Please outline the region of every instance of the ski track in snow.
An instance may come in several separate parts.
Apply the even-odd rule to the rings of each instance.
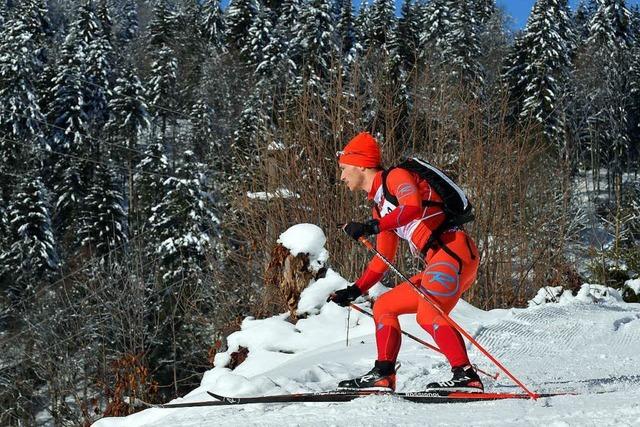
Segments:
[[[638,367],[640,348],[640,304],[610,303],[588,303],[577,301],[568,304],[547,304],[526,309],[498,310],[483,312],[463,303],[452,315],[526,385],[536,392],[574,391],[582,394],[527,401],[507,401],[429,405],[403,401],[392,396],[370,396],[344,403],[254,404],[236,407],[174,409],[151,409],[127,418],[99,420],[95,425],[100,427],[129,426],[161,426],[182,427],[219,425],[258,426],[284,425],[317,426],[425,425],[476,426],[640,426],[640,374]],[[334,342],[322,347],[292,355],[289,360],[264,367],[263,372],[248,381],[271,381],[274,387],[269,394],[333,389],[339,380],[367,372],[375,357],[375,341],[372,335],[351,336],[351,345],[346,349],[343,336],[336,336]],[[398,391],[418,390],[430,381],[450,376],[448,365],[441,356],[404,337],[399,359],[402,365],[398,373]],[[517,387],[502,373],[497,382],[483,377],[487,390],[517,391]],[[498,371],[478,350],[469,346],[470,359],[482,369],[492,372]],[[410,315],[401,319],[405,330],[430,342],[428,335],[417,326]],[[207,400],[198,389],[190,394],[189,400]]]

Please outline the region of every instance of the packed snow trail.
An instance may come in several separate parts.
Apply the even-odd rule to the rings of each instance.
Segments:
[[[520,309],[481,311],[461,301],[452,316],[498,357],[536,392],[575,391],[581,395],[546,398],[535,401],[511,401],[468,403],[451,405],[426,405],[401,401],[391,396],[370,396],[343,403],[254,404],[241,407],[170,409],[150,409],[123,419],[112,418],[99,421],[96,426],[163,426],[242,425],[541,425],[640,425],[640,374],[637,369],[640,346],[640,305],[623,303],[613,291],[599,286],[585,285],[577,297],[564,295],[560,302]],[[216,367],[203,378],[203,385],[188,395],[188,400],[208,400],[206,389],[227,395],[246,396],[326,390],[334,388],[338,381],[368,370],[375,357],[375,343],[371,319],[355,312],[351,313],[351,344],[346,348],[344,339],[347,311],[334,305],[325,305],[319,313],[288,327],[282,317],[250,321],[232,339],[249,345],[250,357],[234,371]],[[398,391],[420,391],[428,382],[449,376],[448,365],[440,355],[408,339],[404,339],[399,359],[403,363],[398,375]],[[484,378],[487,390],[518,391],[515,385],[502,376],[496,382]],[[409,314],[400,318],[405,330],[431,341]],[[471,359],[487,370],[494,370],[476,350],[469,348]]]

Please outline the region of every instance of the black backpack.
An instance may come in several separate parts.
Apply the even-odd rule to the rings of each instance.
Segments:
[[[463,190],[450,178],[446,174],[436,167],[421,159],[413,157],[408,159],[393,167],[388,169],[383,172],[382,183],[385,200],[397,206],[398,202],[397,198],[389,193],[386,183],[386,176],[393,168],[400,168],[416,174],[427,181],[430,185],[442,199],[443,203],[425,201],[423,206],[441,206],[445,215],[445,221],[434,234],[436,235],[452,227],[459,226],[474,220],[473,208]]]

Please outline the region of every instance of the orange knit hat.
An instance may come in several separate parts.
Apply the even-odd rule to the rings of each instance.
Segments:
[[[339,158],[339,163],[369,168],[375,168],[381,166],[381,156],[380,149],[377,142],[373,136],[367,132],[361,132],[352,139],[348,143],[341,152],[338,152]]]

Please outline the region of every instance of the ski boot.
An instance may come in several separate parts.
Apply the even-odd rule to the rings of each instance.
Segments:
[[[484,388],[482,382],[473,367],[469,365],[461,367],[452,368],[453,377],[450,381],[428,383],[426,391],[434,391],[461,392],[480,393],[484,392]]]
[[[360,377],[348,380],[341,381],[338,385],[338,390],[366,390],[395,391],[396,383],[396,378],[394,362],[386,361],[376,361],[374,368],[364,375]]]

